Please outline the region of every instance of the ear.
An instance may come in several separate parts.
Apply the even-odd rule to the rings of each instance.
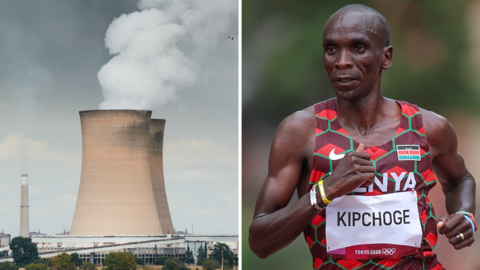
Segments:
[[[391,66],[393,54],[393,47],[391,46],[386,46],[388,47],[384,47],[383,52],[383,61],[382,68],[385,70],[389,68]]]

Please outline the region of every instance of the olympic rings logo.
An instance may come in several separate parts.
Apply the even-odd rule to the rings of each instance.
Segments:
[[[382,251],[383,254],[388,255],[393,255],[396,251],[396,249],[394,248],[383,248]]]

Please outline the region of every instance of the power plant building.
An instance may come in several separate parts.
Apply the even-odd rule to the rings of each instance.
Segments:
[[[153,264],[158,256],[174,257],[184,261],[187,246],[192,252],[195,260],[200,247],[206,249],[208,254],[213,251],[213,246],[217,243],[226,243],[234,253],[238,255],[238,235],[213,235],[175,234],[166,194],[163,166],[163,142],[165,126],[165,119],[151,119],[152,111],[126,110],[94,110],[80,112],[83,154],[80,185],[72,225],[69,232],[56,235],[31,235],[32,242],[36,244],[41,258],[47,259],[65,252],[69,254],[78,253],[81,259],[101,265],[109,252],[116,251],[129,252],[138,258],[143,258],[146,264]],[[25,231],[25,237],[29,237],[28,226],[28,175],[22,175],[21,232]],[[13,261],[8,246],[0,247],[0,262]]]
[[[163,135],[165,120],[159,120],[151,119],[151,111],[124,110],[94,110],[94,111],[80,111],[83,149],[81,178],[79,191],[73,221],[69,235],[163,235],[173,230],[165,189],[162,160],[163,148]]]

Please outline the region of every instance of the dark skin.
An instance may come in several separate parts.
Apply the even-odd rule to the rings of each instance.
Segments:
[[[397,130],[401,116],[401,109],[395,101],[381,96],[380,85],[382,70],[390,68],[393,55],[393,48],[385,45],[385,32],[382,26],[372,14],[356,11],[345,11],[334,14],[326,24],[323,35],[323,62],[336,96],[337,116],[344,130],[356,141],[360,143],[356,151],[347,153],[330,176],[324,180],[326,196],[331,200],[350,192],[362,184],[370,184],[374,177],[374,169],[370,160],[370,155],[364,152],[365,146],[379,145],[391,140]],[[258,198],[253,221],[249,231],[249,242],[251,250],[261,258],[265,258],[288,245],[298,237],[318,213],[311,205],[308,191],[309,179],[312,168],[316,125],[313,105],[288,117],[278,127],[271,148],[267,177]],[[457,151],[457,141],[455,131],[446,119],[432,112],[421,109],[433,169],[445,195],[448,215],[437,218],[437,225],[440,234],[444,234],[457,250],[471,245],[474,241],[471,225],[462,215],[454,213],[460,210],[475,213],[475,181],[466,168],[462,157]],[[299,200],[289,206],[288,204],[296,189]],[[465,240],[458,244],[455,236],[461,232],[465,236]],[[319,194],[317,200],[323,204]]]

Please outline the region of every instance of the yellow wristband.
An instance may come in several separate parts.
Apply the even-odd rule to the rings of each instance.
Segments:
[[[327,198],[326,195],[323,184],[323,180],[320,180],[318,183],[318,188],[319,186],[320,193],[322,200],[325,204],[328,204],[332,202],[332,201]]]

